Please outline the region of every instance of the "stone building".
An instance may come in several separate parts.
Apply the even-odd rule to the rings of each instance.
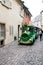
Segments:
[[[0,0],[0,46],[6,45],[7,44],[13,41],[14,41],[14,37],[16,36],[18,40],[18,32],[19,28],[18,30],[19,26],[22,26],[22,21],[24,24],[25,20],[28,25],[29,24],[30,18],[31,16],[29,15],[31,15],[27,8],[26,9],[23,3],[24,3],[24,2],[20,0]],[[28,22],[29,23],[27,23],[27,22]]]
[[[21,10],[23,2],[18,0],[0,0],[0,45],[4,45],[9,43],[13,41],[14,40],[14,36],[18,37],[18,26],[22,24],[21,23],[23,19],[24,18],[20,16],[21,14]],[[22,14],[23,16],[23,11]]]

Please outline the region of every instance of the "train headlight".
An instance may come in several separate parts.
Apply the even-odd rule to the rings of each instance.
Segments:
[[[19,39],[20,41],[20,38]]]
[[[29,39],[30,41],[32,40],[30,39]]]
[[[32,39],[29,39],[30,42],[32,42]]]

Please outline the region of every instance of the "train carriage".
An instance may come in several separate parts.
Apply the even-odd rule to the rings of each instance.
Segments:
[[[35,26],[29,25],[31,26],[25,25],[23,25],[22,28],[22,32],[21,36],[20,36],[18,41],[20,45],[21,44],[33,44],[35,40],[37,37],[37,33],[34,27]]]

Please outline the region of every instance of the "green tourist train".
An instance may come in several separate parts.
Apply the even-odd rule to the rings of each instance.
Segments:
[[[38,35],[36,30],[34,26],[30,25],[23,25],[22,28],[22,33],[18,40],[19,44],[33,44],[36,39],[37,37],[38,39]]]

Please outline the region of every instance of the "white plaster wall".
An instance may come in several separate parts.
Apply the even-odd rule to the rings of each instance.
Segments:
[[[1,23],[5,23],[6,25],[6,35],[5,44],[7,44],[14,40],[14,36],[18,36],[18,25],[20,24],[21,26],[21,23],[23,19],[23,18],[20,17],[20,4],[19,6],[15,0],[14,1],[12,0],[12,9],[8,9],[5,7],[1,5],[1,2],[0,5],[0,21]],[[14,28],[14,32],[13,36],[10,36],[9,31],[9,26],[13,26]]]

